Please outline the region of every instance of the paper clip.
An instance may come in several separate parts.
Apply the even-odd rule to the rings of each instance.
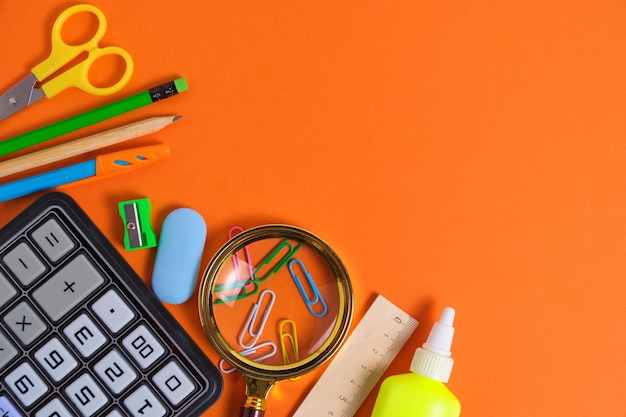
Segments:
[[[259,287],[254,278],[254,272],[251,257],[247,246],[243,248],[245,261],[242,261],[238,253],[232,254],[232,260],[234,272],[236,279],[225,284],[215,286],[214,294],[220,294],[219,299],[214,302],[217,304],[233,301],[253,295],[258,291]],[[229,239],[245,230],[239,226],[233,226],[229,231],[228,235]],[[247,268],[247,276],[242,277],[240,271]],[[233,294],[222,294],[227,292]]]
[[[271,290],[263,290],[259,295],[258,301],[253,306],[239,337],[239,342],[242,348],[253,348],[258,340],[265,327],[270,312],[274,304],[276,298],[275,293]],[[263,300],[263,299],[267,293],[271,297],[268,305],[267,306],[259,323],[256,323],[259,310]],[[245,343],[243,339],[247,336],[252,338],[251,343]]]
[[[254,274],[254,279],[259,282],[264,281],[277,272],[290,260],[297,251],[301,248],[302,244],[299,244],[295,247],[291,244],[285,239],[270,252],[261,262],[255,269]],[[259,270],[263,269],[266,265],[270,263],[281,251],[285,247],[289,248],[287,252],[279,262],[274,265],[270,270],[260,277],[258,275]]]
[[[245,280],[245,281],[249,281],[253,278],[253,273],[252,262],[248,247],[246,246],[244,247],[245,265],[247,268],[249,273]],[[239,281],[244,281],[239,274],[239,269],[241,262],[240,258],[238,253],[235,253],[232,258],[233,264],[235,268],[235,272],[237,276]],[[229,239],[244,231],[243,227],[237,226],[233,226],[229,231],[228,235]]]
[[[325,316],[327,312],[327,306],[313,279],[300,259],[293,259],[289,262],[288,267],[289,271],[306,305],[311,314],[319,318]],[[299,265],[303,272],[313,292],[314,297],[313,299],[309,298],[307,293],[302,284],[299,278],[294,271],[293,267],[294,263]],[[319,303],[322,305],[322,311],[318,313],[311,307]]]
[[[263,342],[257,345],[239,352],[243,356],[247,357],[256,353],[262,348],[269,347],[270,349],[269,353],[267,353],[254,359],[255,362],[260,362],[271,357],[275,354],[277,350],[276,345],[272,342]],[[220,359],[219,364],[218,364],[221,371],[226,374],[233,373],[236,369],[234,368],[225,368],[226,361],[224,359]]]
[[[296,325],[294,321],[289,319],[284,319],[279,324],[279,331],[281,347],[283,358],[284,364],[289,364],[300,360],[297,332]],[[294,360],[292,361],[289,356],[289,351],[288,347],[285,342],[287,340],[291,345],[291,352],[293,352]],[[289,325],[291,326],[291,332],[284,330],[284,326]],[[293,381],[299,380],[300,376],[293,378],[289,378]]]
[[[289,319],[284,319],[279,324],[279,330],[282,354],[283,354],[283,359],[285,364],[289,364],[300,360],[299,350],[296,325],[294,321]],[[293,353],[294,359],[293,362],[289,356],[289,351],[288,347],[285,342],[285,340],[289,341],[291,345],[291,350]],[[285,325],[291,325],[291,332],[283,330]]]
[[[236,277],[234,280],[230,280],[224,284],[216,284],[213,293],[216,298],[214,302],[216,304],[226,303],[248,297],[257,293],[259,288],[257,283],[254,279],[238,281]]]
[[[214,304],[230,303],[230,302],[244,298],[256,294],[259,288],[255,280],[251,280],[247,282],[230,282],[226,284],[216,285],[213,291],[215,297]],[[251,285],[252,290],[247,292]]]
[[[219,304],[236,300],[250,296],[256,293],[259,288],[253,277],[253,270],[252,261],[247,245],[244,249],[244,255],[245,259],[243,263],[238,253],[232,254],[232,260],[235,279],[230,279],[227,283],[215,286],[213,293],[218,294],[218,299],[214,300],[215,304]],[[241,226],[233,226],[228,233],[229,240],[244,230]],[[247,276],[242,278],[240,270],[247,269]]]

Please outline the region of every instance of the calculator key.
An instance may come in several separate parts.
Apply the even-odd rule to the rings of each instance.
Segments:
[[[122,340],[122,344],[127,351],[138,364],[141,368],[145,370],[167,352],[163,346],[148,328],[146,325],[142,324],[129,334]]]
[[[77,409],[86,417],[90,417],[94,415],[108,403],[108,398],[90,374],[84,374],[68,386],[64,391],[67,396]]]
[[[124,358],[117,349],[114,349],[94,365],[94,370],[102,382],[106,384],[110,391],[115,394],[119,394],[123,391],[133,382],[138,378],[138,374],[134,369],[127,359]]]
[[[32,343],[47,330],[47,325],[43,320],[27,302],[23,301],[16,306],[5,316],[3,320],[11,331],[20,339],[23,344],[27,346]]]
[[[28,285],[45,273],[46,269],[45,265],[28,244],[22,242],[8,253],[8,254],[4,256],[3,261],[23,285]]]
[[[0,413],[0,417],[24,417],[24,415],[19,412],[15,406],[9,399],[8,397],[0,395]]]
[[[81,314],[62,331],[66,337],[83,357],[88,358],[100,349],[107,342],[107,338],[90,317],[86,314]]]
[[[49,387],[29,363],[23,363],[5,377],[4,381],[6,387],[12,391],[15,396],[25,407],[29,407],[49,391]]]
[[[92,309],[113,334],[117,333],[133,320],[135,316],[134,312],[115,290],[109,290],[93,304]]]
[[[51,278],[46,281],[43,285],[33,292],[33,297],[46,313],[53,321],[58,321],[99,287],[105,283],[104,279],[100,273],[91,263],[85,255],[80,255],[67,264],[61,269]]]
[[[175,361],[171,361],[162,369],[154,375],[153,380],[156,386],[172,405],[176,406],[186,399],[189,395],[195,391],[196,385],[190,375]]]
[[[131,394],[123,401],[124,405],[130,412],[133,417],[143,417],[147,416],[154,417],[161,417],[167,415],[167,410],[164,405],[147,385],[142,385]]]
[[[56,262],[63,258],[65,255],[73,250],[75,246],[74,242],[61,227],[55,219],[50,219],[33,232],[32,237],[37,245],[52,262]]]
[[[0,370],[7,364],[17,355],[18,351],[9,340],[7,336],[0,330]],[[1,413],[0,417],[2,417]]]
[[[59,398],[53,398],[52,400],[46,403],[47,404],[35,413],[34,417],[76,417]]]
[[[0,271],[0,308],[13,298],[17,293],[16,289],[12,286],[8,279]]]
[[[34,354],[36,359],[39,364],[46,372],[50,376],[54,382],[59,382],[73,371],[78,366],[78,362],[65,346],[61,343],[59,339],[55,337],[49,341]]]

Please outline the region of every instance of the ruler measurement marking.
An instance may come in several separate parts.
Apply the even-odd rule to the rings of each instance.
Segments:
[[[349,338],[309,393],[294,415],[294,417],[319,417],[320,405],[330,403],[325,415],[337,417],[352,417],[356,412],[418,325],[417,321],[386,299],[379,295],[355,328]]]

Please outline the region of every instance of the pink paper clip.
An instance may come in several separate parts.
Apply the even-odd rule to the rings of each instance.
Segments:
[[[258,287],[254,281],[254,270],[252,264],[252,260],[247,246],[245,246],[243,250],[245,259],[244,264],[247,271],[247,276],[242,278],[239,272],[242,262],[238,253],[235,253],[232,258],[235,273],[239,282],[246,282],[243,286],[247,295],[251,295],[258,290]],[[229,239],[244,231],[243,227],[237,226],[233,226],[229,231]]]
[[[254,294],[258,291],[259,287],[254,277],[254,269],[252,265],[252,260],[247,246],[243,248],[244,261],[237,252],[231,257],[233,266],[234,276],[229,278],[229,281],[223,284],[216,285],[213,292],[217,297],[215,304],[226,303],[250,296]],[[233,226],[229,231],[228,236],[230,239],[245,230],[239,226]]]

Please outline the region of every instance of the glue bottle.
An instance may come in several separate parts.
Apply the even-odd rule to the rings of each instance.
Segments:
[[[461,408],[459,401],[445,384],[449,379],[454,362],[451,356],[450,350],[454,333],[453,323],[455,314],[455,310],[447,306],[443,311],[439,322],[435,323],[426,342],[416,350],[410,367],[411,373],[391,376],[385,379],[381,385],[371,417],[399,417],[404,416],[427,417],[459,417]]]

